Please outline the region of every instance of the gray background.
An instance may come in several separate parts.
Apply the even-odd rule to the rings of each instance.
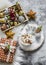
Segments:
[[[7,65],[46,65],[46,40],[45,41],[43,45],[40,47],[42,48],[40,48],[35,51],[31,52],[27,52],[23,51],[20,47],[17,48],[15,58],[13,63],[11,64],[5,64]],[[38,12],[37,13],[36,15],[37,17],[35,21],[30,20],[30,21],[27,22],[30,23],[36,23],[43,26],[43,30],[45,38],[46,39],[46,4],[46,0],[8,0],[14,4],[15,4],[16,1],[19,1],[22,6],[24,11],[27,12],[31,9],[34,11]],[[27,24],[24,24],[22,25],[17,28],[15,28],[19,31],[20,31],[20,27],[23,27]],[[0,65],[4,65],[4,63],[1,63],[0,61]],[[14,28],[14,30],[15,30],[15,29]]]

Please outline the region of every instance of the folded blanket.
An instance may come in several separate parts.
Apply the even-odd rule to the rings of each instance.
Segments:
[[[3,1],[5,0],[0,0],[0,10],[1,10],[12,5],[12,3],[11,3],[7,0]]]

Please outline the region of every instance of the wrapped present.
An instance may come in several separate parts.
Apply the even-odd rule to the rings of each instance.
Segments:
[[[1,39],[0,40],[0,61],[9,63],[13,62],[13,58],[15,53],[16,47],[16,41],[10,40],[12,39],[3,38]]]

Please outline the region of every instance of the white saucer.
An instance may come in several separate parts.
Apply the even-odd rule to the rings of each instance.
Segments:
[[[44,35],[43,35],[43,31],[41,32],[41,36],[40,38],[39,41],[36,40],[36,38],[33,39],[35,41],[29,47],[23,47],[23,45],[21,43],[19,43],[20,46],[23,50],[25,50],[25,51],[33,51],[37,49],[43,44],[43,41],[44,41]],[[35,24],[27,24],[24,29],[22,30],[21,35],[24,34],[27,32],[25,31],[27,27],[30,26],[30,27],[33,26],[33,27],[37,27],[38,25]],[[35,37],[35,36],[34,37]]]

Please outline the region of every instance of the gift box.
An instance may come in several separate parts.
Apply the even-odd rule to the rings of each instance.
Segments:
[[[0,39],[0,61],[9,63],[13,62],[13,60],[16,48],[16,41],[9,39],[5,38],[1,38],[3,39]]]
[[[10,6],[12,7],[9,7],[1,11],[0,12],[0,27],[3,32],[5,32],[15,27],[15,26],[19,26],[19,25],[28,21],[28,17],[27,16],[18,2],[15,3],[17,4]]]

